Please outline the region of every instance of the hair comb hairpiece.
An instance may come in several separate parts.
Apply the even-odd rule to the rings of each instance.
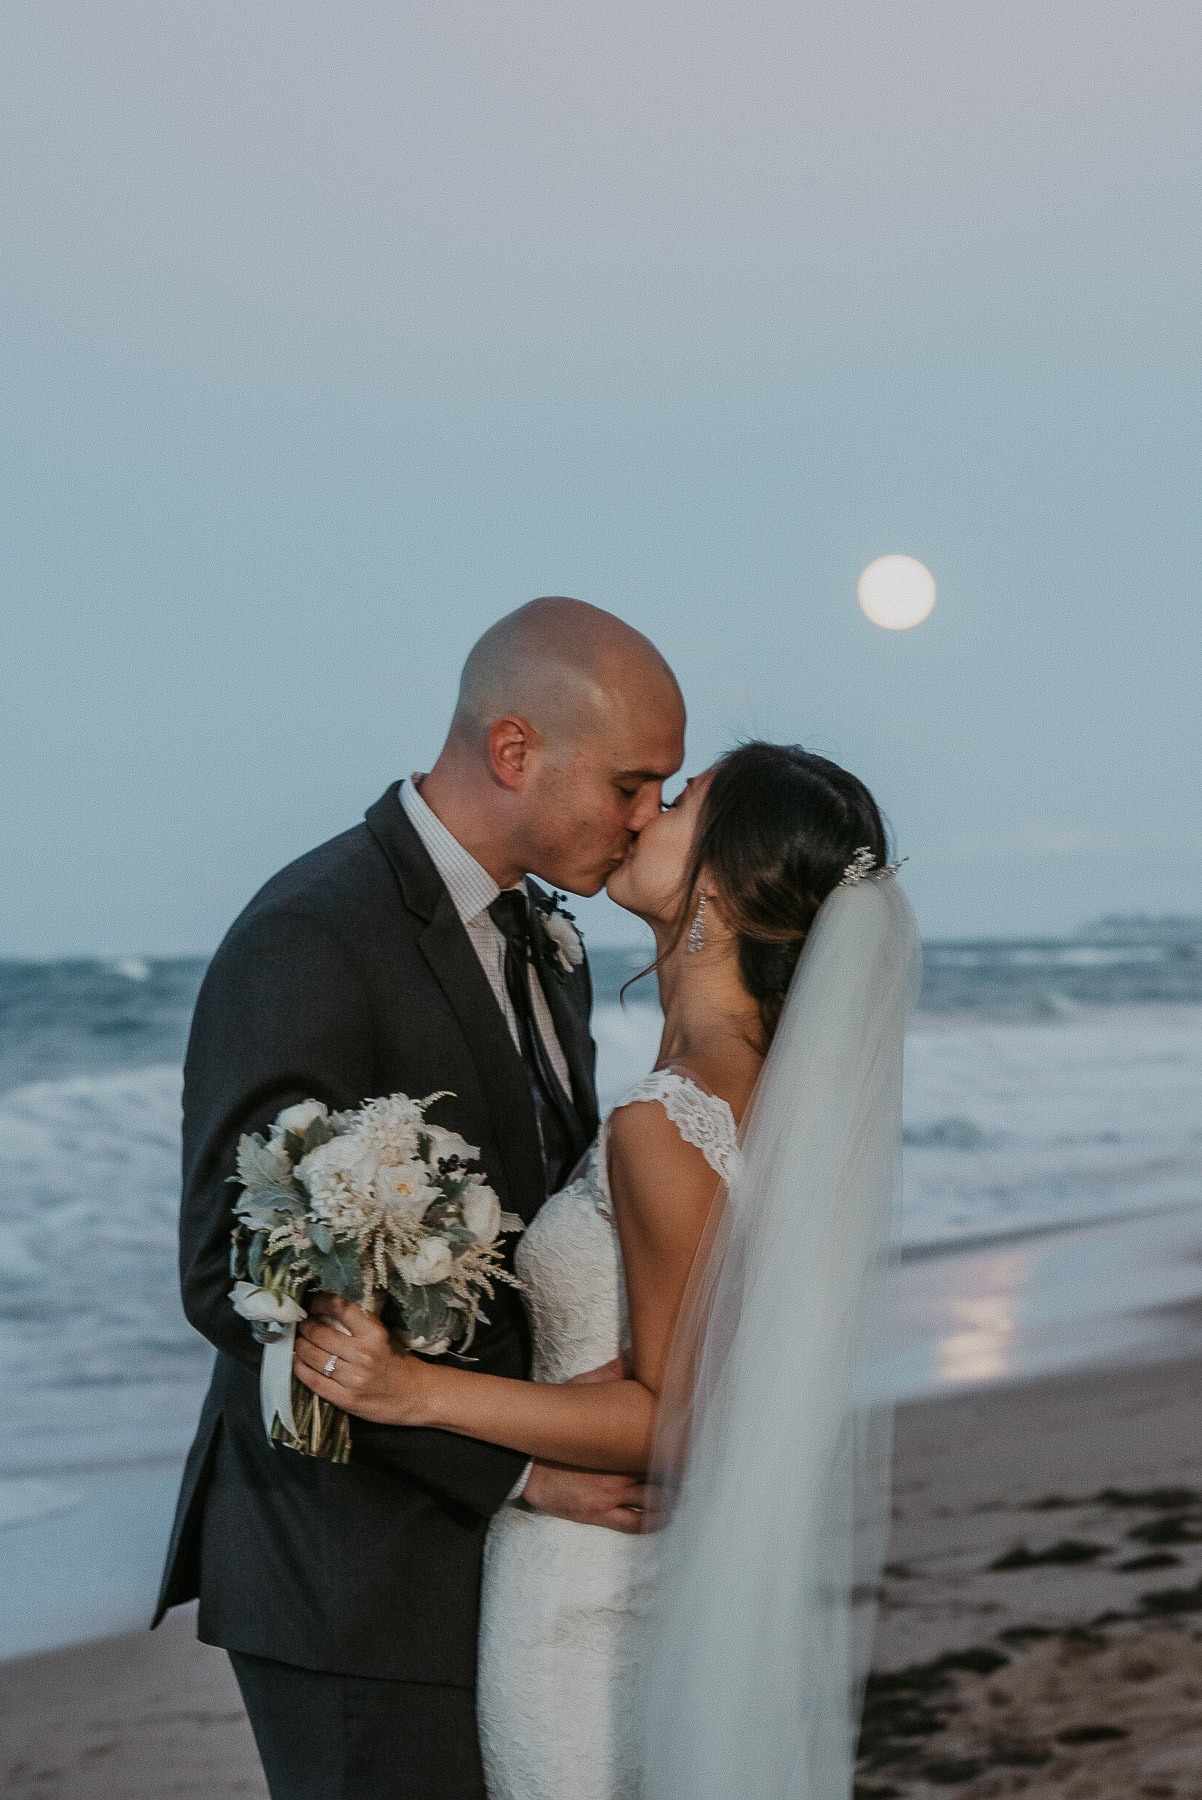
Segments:
[[[852,859],[845,868],[838,887],[850,887],[866,879],[882,880],[894,876],[907,858],[902,859],[877,869],[874,853],[869,846],[860,846],[855,851]]]

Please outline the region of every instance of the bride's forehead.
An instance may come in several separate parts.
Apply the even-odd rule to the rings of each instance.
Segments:
[[[716,765],[710,765],[702,770],[687,777],[685,791],[691,798],[698,798],[703,795],[715,773]]]

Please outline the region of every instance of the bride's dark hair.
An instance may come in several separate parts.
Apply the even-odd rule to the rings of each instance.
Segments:
[[[736,936],[741,979],[757,1005],[769,1042],[778,1024],[788,987],[806,937],[821,904],[839,883],[858,849],[865,845],[880,868],[889,862],[886,828],[874,798],[858,778],[829,760],[803,748],[754,741],[730,751],[715,766],[702,807],[685,894],[677,943],[692,919],[702,879],[713,886],[723,917]]]

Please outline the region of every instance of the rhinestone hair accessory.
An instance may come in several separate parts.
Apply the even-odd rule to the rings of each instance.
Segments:
[[[895,875],[906,858],[877,869],[874,853],[869,846],[860,846],[855,851],[852,859],[845,868],[838,887],[850,887],[866,879],[885,879]]]

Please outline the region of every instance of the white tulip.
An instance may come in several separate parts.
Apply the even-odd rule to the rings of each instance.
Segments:
[[[316,1120],[328,1118],[328,1107],[322,1102],[315,1100],[306,1100],[281,1111],[274,1121],[273,1130],[281,1135],[288,1130],[303,1138],[308,1127]]]
[[[443,1238],[429,1237],[422,1242],[415,1254],[398,1258],[398,1270],[404,1280],[414,1286],[434,1285],[446,1279],[452,1272],[454,1261],[449,1244]]]
[[[465,1226],[481,1244],[487,1244],[496,1238],[501,1228],[501,1210],[499,1202],[491,1189],[485,1185],[471,1184],[464,1192],[461,1199]]]
[[[403,1333],[402,1338],[405,1347],[428,1356],[438,1356],[444,1354],[450,1346],[451,1341],[450,1337],[444,1337],[428,1342],[419,1336]]]
[[[238,1280],[229,1295],[237,1313],[246,1319],[258,1322],[269,1322],[285,1325],[298,1323],[307,1316],[305,1309],[290,1297],[279,1295],[245,1280]]]
[[[424,1123],[422,1130],[430,1138],[429,1160],[435,1166],[439,1161],[458,1157],[463,1164],[475,1159],[478,1153],[461,1135],[447,1128]]]

